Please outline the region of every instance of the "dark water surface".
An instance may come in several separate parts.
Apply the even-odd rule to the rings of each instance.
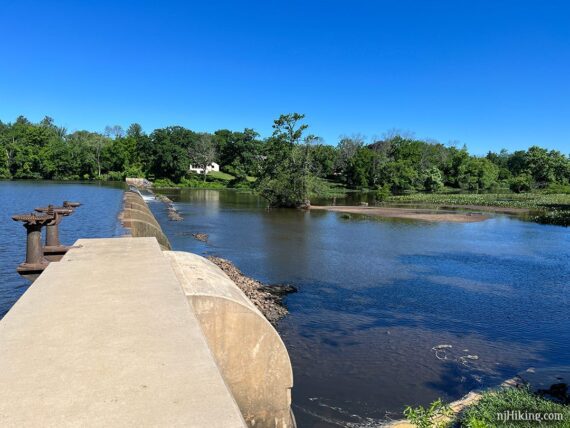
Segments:
[[[349,427],[378,426],[385,418],[398,417],[406,404],[426,404],[439,397],[448,400],[456,399],[473,388],[495,385],[526,368],[570,364],[570,229],[535,224],[501,216],[479,223],[461,224],[365,219],[354,215],[352,220],[342,220],[339,213],[284,210],[265,211],[263,202],[251,195],[227,191],[182,190],[167,192],[185,218],[183,222],[168,222],[165,206],[157,202],[149,202],[175,249],[220,256],[232,260],[245,274],[269,283],[291,283],[300,290],[286,299],[290,313],[278,327],[289,350],[294,367],[295,383],[293,395],[295,413],[300,427]],[[207,245],[192,238],[194,232],[208,233]],[[436,352],[433,348],[439,345],[452,345]]]
[[[110,237],[123,233],[117,218],[121,209],[124,187],[122,183],[109,184],[99,183],[61,183],[45,181],[0,181],[0,318],[4,316],[9,309],[31,284],[16,273],[16,268],[25,258],[26,233],[22,224],[11,220],[12,215],[32,212],[34,208],[50,204],[61,205],[64,200],[78,201],[84,204],[72,215],[64,219],[60,226],[60,240],[63,244],[70,245],[80,238]]]

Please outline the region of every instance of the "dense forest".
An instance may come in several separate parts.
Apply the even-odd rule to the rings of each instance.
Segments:
[[[37,124],[20,115],[13,123],[0,123],[0,179],[122,180],[127,176],[138,176],[190,186],[200,186],[202,182],[216,183],[216,175],[198,176],[189,172],[190,165],[203,167],[214,161],[219,163],[228,187],[254,187],[274,205],[299,206],[312,194],[332,186],[354,189],[369,189],[394,195],[421,192],[457,191],[483,193],[547,191],[568,194],[570,179],[570,157],[560,152],[532,145],[528,150],[491,152],[482,157],[470,155],[467,148],[392,133],[381,139],[366,142],[360,135],[340,137],[337,146],[323,144],[319,138],[309,133],[302,114],[281,115],[274,123],[272,136],[263,139],[252,129],[233,131],[224,129],[211,133],[198,132],[178,126],[156,129],[148,134],[136,123],[129,126],[125,132],[121,126],[108,127],[102,132],[78,131],[70,132],[56,125],[49,116]]]

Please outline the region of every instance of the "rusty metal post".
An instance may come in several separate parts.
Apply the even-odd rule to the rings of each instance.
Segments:
[[[46,225],[46,237],[45,246],[60,246],[61,244],[59,240],[59,224],[61,223],[64,214],[59,212],[55,210],[51,206],[48,210],[48,215],[53,215],[54,219]],[[72,210],[68,213],[71,214]]]
[[[23,222],[27,232],[26,255],[26,260],[18,266],[17,271],[20,275],[32,281],[36,279],[47,266],[49,262],[43,257],[43,249],[41,243],[41,228],[49,222],[53,220],[53,217],[48,215],[31,213],[31,214],[16,215],[12,217],[13,220]]]
[[[73,208],[60,207],[56,207],[52,205],[48,205],[48,207],[43,207],[35,208],[35,211],[47,214],[53,217],[53,220],[46,224],[46,235],[45,246],[43,250],[45,258],[49,261],[59,261],[63,257],[70,247],[62,245],[59,240],[59,225],[65,216],[69,216],[74,212]],[[77,204],[78,207],[81,204]]]
[[[43,255],[41,241],[41,229],[44,224],[32,223],[24,223],[27,233],[26,257],[25,264],[42,264]]]

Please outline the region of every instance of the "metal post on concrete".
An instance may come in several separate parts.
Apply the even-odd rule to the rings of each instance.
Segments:
[[[68,250],[70,247],[62,245],[59,240],[59,225],[64,217],[71,215],[75,211],[71,208],[61,207],[56,207],[52,205],[48,205],[47,207],[43,207],[35,208],[35,211],[47,214],[53,217],[53,220],[47,223],[46,228],[46,239],[43,251],[45,258],[49,261],[59,261]]]
[[[18,266],[17,271],[20,275],[33,282],[43,271],[47,267],[49,263],[43,256],[43,250],[41,242],[41,228],[53,220],[53,216],[46,214],[39,214],[32,213],[28,214],[16,215],[11,218],[15,221],[23,222],[27,232],[26,255],[25,261]]]

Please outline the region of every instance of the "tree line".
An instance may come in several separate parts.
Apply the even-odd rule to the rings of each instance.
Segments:
[[[196,177],[190,170],[190,165],[204,169],[214,161],[220,164],[222,171],[234,177],[229,186],[252,186],[274,206],[299,206],[307,203],[311,195],[322,191],[332,184],[352,189],[371,189],[389,194],[451,190],[470,192],[526,192],[543,189],[567,193],[570,180],[570,157],[558,151],[532,146],[527,150],[490,152],[485,156],[472,156],[466,148],[394,133],[370,142],[358,135],[340,137],[337,146],[324,144],[320,138],[309,133],[303,114],[294,113],[281,116],[273,122],[273,135],[263,138],[252,129],[247,128],[242,131],[220,130],[210,133],[197,132],[180,126],[173,126],[157,129],[148,134],[136,122],[125,130],[119,126],[109,126],[101,133],[82,130],[71,132],[55,124],[53,119],[46,117],[38,123],[33,123],[21,116],[11,123],[0,122],[0,179],[122,180],[127,176],[138,176],[152,179],[163,179],[178,183],[187,180],[213,180],[207,176]]]

